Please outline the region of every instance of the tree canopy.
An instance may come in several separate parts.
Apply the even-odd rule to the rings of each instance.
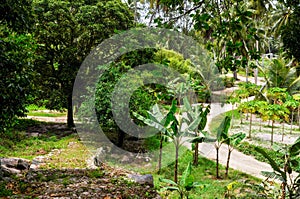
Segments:
[[[101,1],[60,1],[54,0],[46,1],[43,0],[34,2],[34,13],[36,21],[35,30],[35,34],[39,45],[38,52],[40,57],[36,61],[37,69],[40,74],[40,92],[39,99],[43,99],[46,106],[51,109],[57,109],[68,108],[68,125],[73,127],[72,108],[72,95],[73,85],[78,69],[85,58],[95,46],[113,34],[117,30],[125,30],[133,26],[133,16],[129,9],[119,0]]]

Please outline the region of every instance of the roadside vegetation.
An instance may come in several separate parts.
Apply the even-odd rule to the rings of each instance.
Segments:
[[[61,197],[59,190],[67,190],[70,195],[79,185],[75,182],[83,180],[88,185],[97,185],[97,181],[88,181],[84,175],[101,181],[107,192],[103,197],[107,199],[114,196],[118,198],[132,198],[137,192],[141,198],[154,198],[158,192],[165,198],[300,198],[299,172],[300,92],[300,33],[300,0],[281,0],[277,1],[255,0],[242,1],[238,0],[210,1],[188,0],[184,1],[80,0],[6,0],[1,3],[0,12],[0,157],[16,157],[35,160],[41,156],[45,158],[35,181],[30,175],[5,177],[0,163],[0,198],[20,194],[19,197],[37,197],[45,191],[40,183],[53,182],[55,193],[48,190],[47,195]],[[85,173],[85,169],[96,162],[86,162],[93,154],[86,148],[103,143],[91,135],[97,127],[106,138],[108,142],[120,149],[143,155],[150,151],[158,151],[157,156],[148,158],[145,162],[158,169],[153,172],[155,187],[143,187],[123,179],[122,175],[109,176],[117,170],[110,167],[118,161],[98,165],[98,169]],[[272,165],[273,172],[262,172],[267,180],[260,180],[229,168],[233,157],[233,149]],[[201,157],[200,148],[202,142],[211,142],[216,148],[215,161]],[[231,110],[212,119],[214,105],[221,105]],[[220,164],[220,151],[222,146],[228,146],[226,166]],[[51,172],[63,173],[67,169],[73,169],[60,180],[55,177],[51,179]],[[29,118],[57,121],[63,118],[63,123],[40,122]],[[87,187],[82,186],[77,196],[83,198]],[[78,170],[84,172],[72,180],[72,173]],[[151,66],[148,71],[135,70],[144,65]],[[138,34],[145,30],[149,33],[153,30],[160,30],[156,34]],[[114,160],[132,162],[126,158],[115,156]],[[155,136],[144,138],[142,134],[155,132]],[[97,150],[110,151],[111,147],[101,146]],[[129,39],[125,36],[129,32],[134,34]],[[35,187],[42,187],[38,192],[34,193]],[[110,40],[105,47],[98,46]],[[123,189],[114,190],[114,184]],[[289,178],[294,171],[296,178]],[[92,188],[89,194],[98,192]],[[87,63],[84,71],[79,70]],[[130,189],[124,191],[127,184]],[[56,190],[55,183],[60,184]],[[161,37],[166,33],[166,38]]]

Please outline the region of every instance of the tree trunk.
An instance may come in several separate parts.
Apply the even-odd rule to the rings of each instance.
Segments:
[[[254,70],[255,84],[256,85],[257,85],[258,79],[258,70],[256,67]],[[258,62],[257,59],[256,62]]]
[[[228,145],[228,155],[227,159],[226,168],[225,177],[227,178],[228,177],[229,165],[231,154],[232,151]]]
[[[159,174],[161,171],[161,166],[162,168],[161,164],[162,165],[161,161],[162,163],[162,154],[163,142],[163,138],[161,134],[160,145],[159,160],[158,164]]]
[[[238,80],[237,75],[237,70],[234,70],[233,72],[233,76],[234,80]]]
[[[117,146],[121,148],[122,147],[123,147],[124,140],[125,136],[125,134],[118,126],[118,141]]]
[[[300,105],[298,108],[298,119],[299,129],[300,131]]]
[[[231,121],[231,129],[233,126],[234,112],[234,104],[232,104],[232,108]]]
[[[240,112],[240,124],[243,124],[243,114],[244,113]]]
[[[292,112],[291,120],[290,127],[290,134],[292,134],[293,128],[294,112],[293,110]]]
[[[262,118],[260,118],[260,124],[259,129],[261,132],[262,128]]]
[[[250,122],[249,129],[249,133],[248,137],[251,138],[252,124],[252,115],[254,114],[250,113]]]
[[[274,126],[274,120],[272,120],[272,124],[271,133],[271,145],[273,145],[273,140]]]
[[[286,188],[287,182],[286,184],[287,178],[285,179],[284,180],[281,185],[282,192],[281,199],[285,199],[286,197]],[[287,163],[288,165],[287,161],[287,157],[285,154],[285,160],[284,169],[284,173],[287,174]],[[291,194],[290,193],[290,198],[294,198],[292,197],[291,197],[293,194]]]
[[[248,79],[249,67],[247,63],[246,68],[246,83],[248,83]]]
[[[176,144],[175,149],[176,150],[175,153],[176,151],[175,156],[175,160],[174,175],[174,182],[177,183],[178,181],[178,152],[179,148],[178,144]]]
[[[285,191],[286,187],[286,183],[284,181],[281,185],[282,192],[281,199],[285,199],[286,197],[286,189]]]
[[[216,147],[216,178],[219,179],[219,147]]]
[[[75,126],[74,123],[73,115],[72,100],[72,94],[70,94],[67,98],[67,125],[70,129],[71,128]]]
[[[197,142],[195,143],[194,156],[194,160],[193,165],[196,166],[198,165],[198,159],[199,153],[198,155],[199,151],[199,143]]]

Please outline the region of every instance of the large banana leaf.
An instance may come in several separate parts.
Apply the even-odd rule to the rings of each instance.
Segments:
[[[241,132],[239,133],[238,133],[228,137],[227,138],[225,141],[225,143],[232,146],[236,146],[239,145],[246,136],[246,134]]]
[[[217,139],[219,142],[223,140],[226,140],[228,137],[228,133],[230,126],[231,118],[228,116],[226,116],[220,125],[217,130]]]
[[[287,178],[286,175],[280,168],[274,160],[262,149],[258,147],[255,147],[255,150],[261,154],[269,161],[270,165],[273,169],[275,171],[279,173],[280,173],[280,174],[284,180],[284,182]]]
[[[138,119],[142,121],[147,125],[151,127],[153,127],[160,131],[161,132],[165,132],[166,130],[166,128],[160,123],[155,119],[156,120],[152,119],[149,119],[142,116],[135,112],[133,112],[133,115]]]
[[[277,179],[281,181],[284,181],[282,177],[282,175],[281,177],[278,173],[274,172],[265,171],[261,171],[261,174],[267,178],[273,178]]]
[[[289,151],[291,157],[298,156],[300,152],[300,137],[298,137],[298,138],[290,148]]]
[[[202,129],[203,131],[205,127],[207,122],[207,116],[210,111],[210,107],[206,107],[204,111],[202,112],[200,116],[201,118],[201,120],[198,126],[198,130],[202,131]]]
[[[194,180],[192,176],[191,175],[191,163],[189,163],[182,175],[180,182],[180,185],[186,188],[192,188],[192,186],[194,182]]]

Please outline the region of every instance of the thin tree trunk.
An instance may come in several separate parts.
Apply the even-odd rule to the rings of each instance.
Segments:
[[[219,147],[216,147],[216,178],[219,179]]]
[[[298,119],[299,129],[300,131],[300,105],[298,108]]]
[[[176,149],[175,160],[174,175],[174,182],[177,183],[178,181],[178,153],[179,147],[177,143],[176,142],[175,151]]]
[[[286,197],[286,188],[287,182],[286,184],[287,179],[286,177],[285,181],[282,182],[281,186],[282,192],[281,199],[285,199]],[[284,169],[284,173],[287,174],[287,160],[286,162],[287,158],[285,155],[285,162]],[[290,194],[290,198],[293,198],[292,195],[293,194]]]
[[[122,147],[123,147],[124,140],[125,136],[125,132],[123,132],[123,130],[119,128],[118,129],[118,141],[117,146],[121,148]]]
[[[231,122],[231,129],[233,127],[234,113],[234,104],[232,104],[232,109]]]
[[[162,162],[162,156],[163,142],[163,138],[161,134],[160,145],[159,160],[158,164],[159,172],[160,173],[161,172]]]
[[[281,199],[285,199],[286,197],[286,189],[285,191],[286,187],[286,183],[284,181],[281,185],[282,191]]]
[[[256,67],[254,70],[255,83],[257,86],[258,78],[258,69]],[[257,60],[256,61],[257,63]]]
[[[248,83],[248,75],[249,71],[248,64],[246,66],[246,83]]]
[[[233,76],[234,80],[238,80],[237,75],[237,70],[234,70],[233,72]]]
[[[198,164],[198,159],[199,153],[198,155],[199,151],[198,153],[199,149],[198,151],[199,147],[199,143],[197,143],[199,142],[195,143],[194,156],[194,160],[193,165],[197,166]]]
[[[240,124],[243,124],[243,114],[244,113],[240,112],[240,116],[241,120],[240,118]]]
[[[250,122],[249,129],[249,133],[248,137],[251,138],[252,124],[252,115],[254,114],[250,113]]]
[[[228,148],[228,154],[226,168],[225,176],[227,179],[228,175],[229,167],[230,160],[232,149],[230,149],[229,145]]]
[[[271,137],[271,145],[273,145],[273,140],[274,126],[274,120],[272,120],[272,124]]]
[[[262,129],[262,118],[260,118],[260,122],[259,131],[263,130]]]
[[[290,134],[292,134],[293,128],[294,112],[292,109],[292,113],[290,127]]]
[[[75,126],[74,123],[73,115],[72,100],[72,94],[70,94],[67,99],[67,125],[70,129],[71,128]]]

